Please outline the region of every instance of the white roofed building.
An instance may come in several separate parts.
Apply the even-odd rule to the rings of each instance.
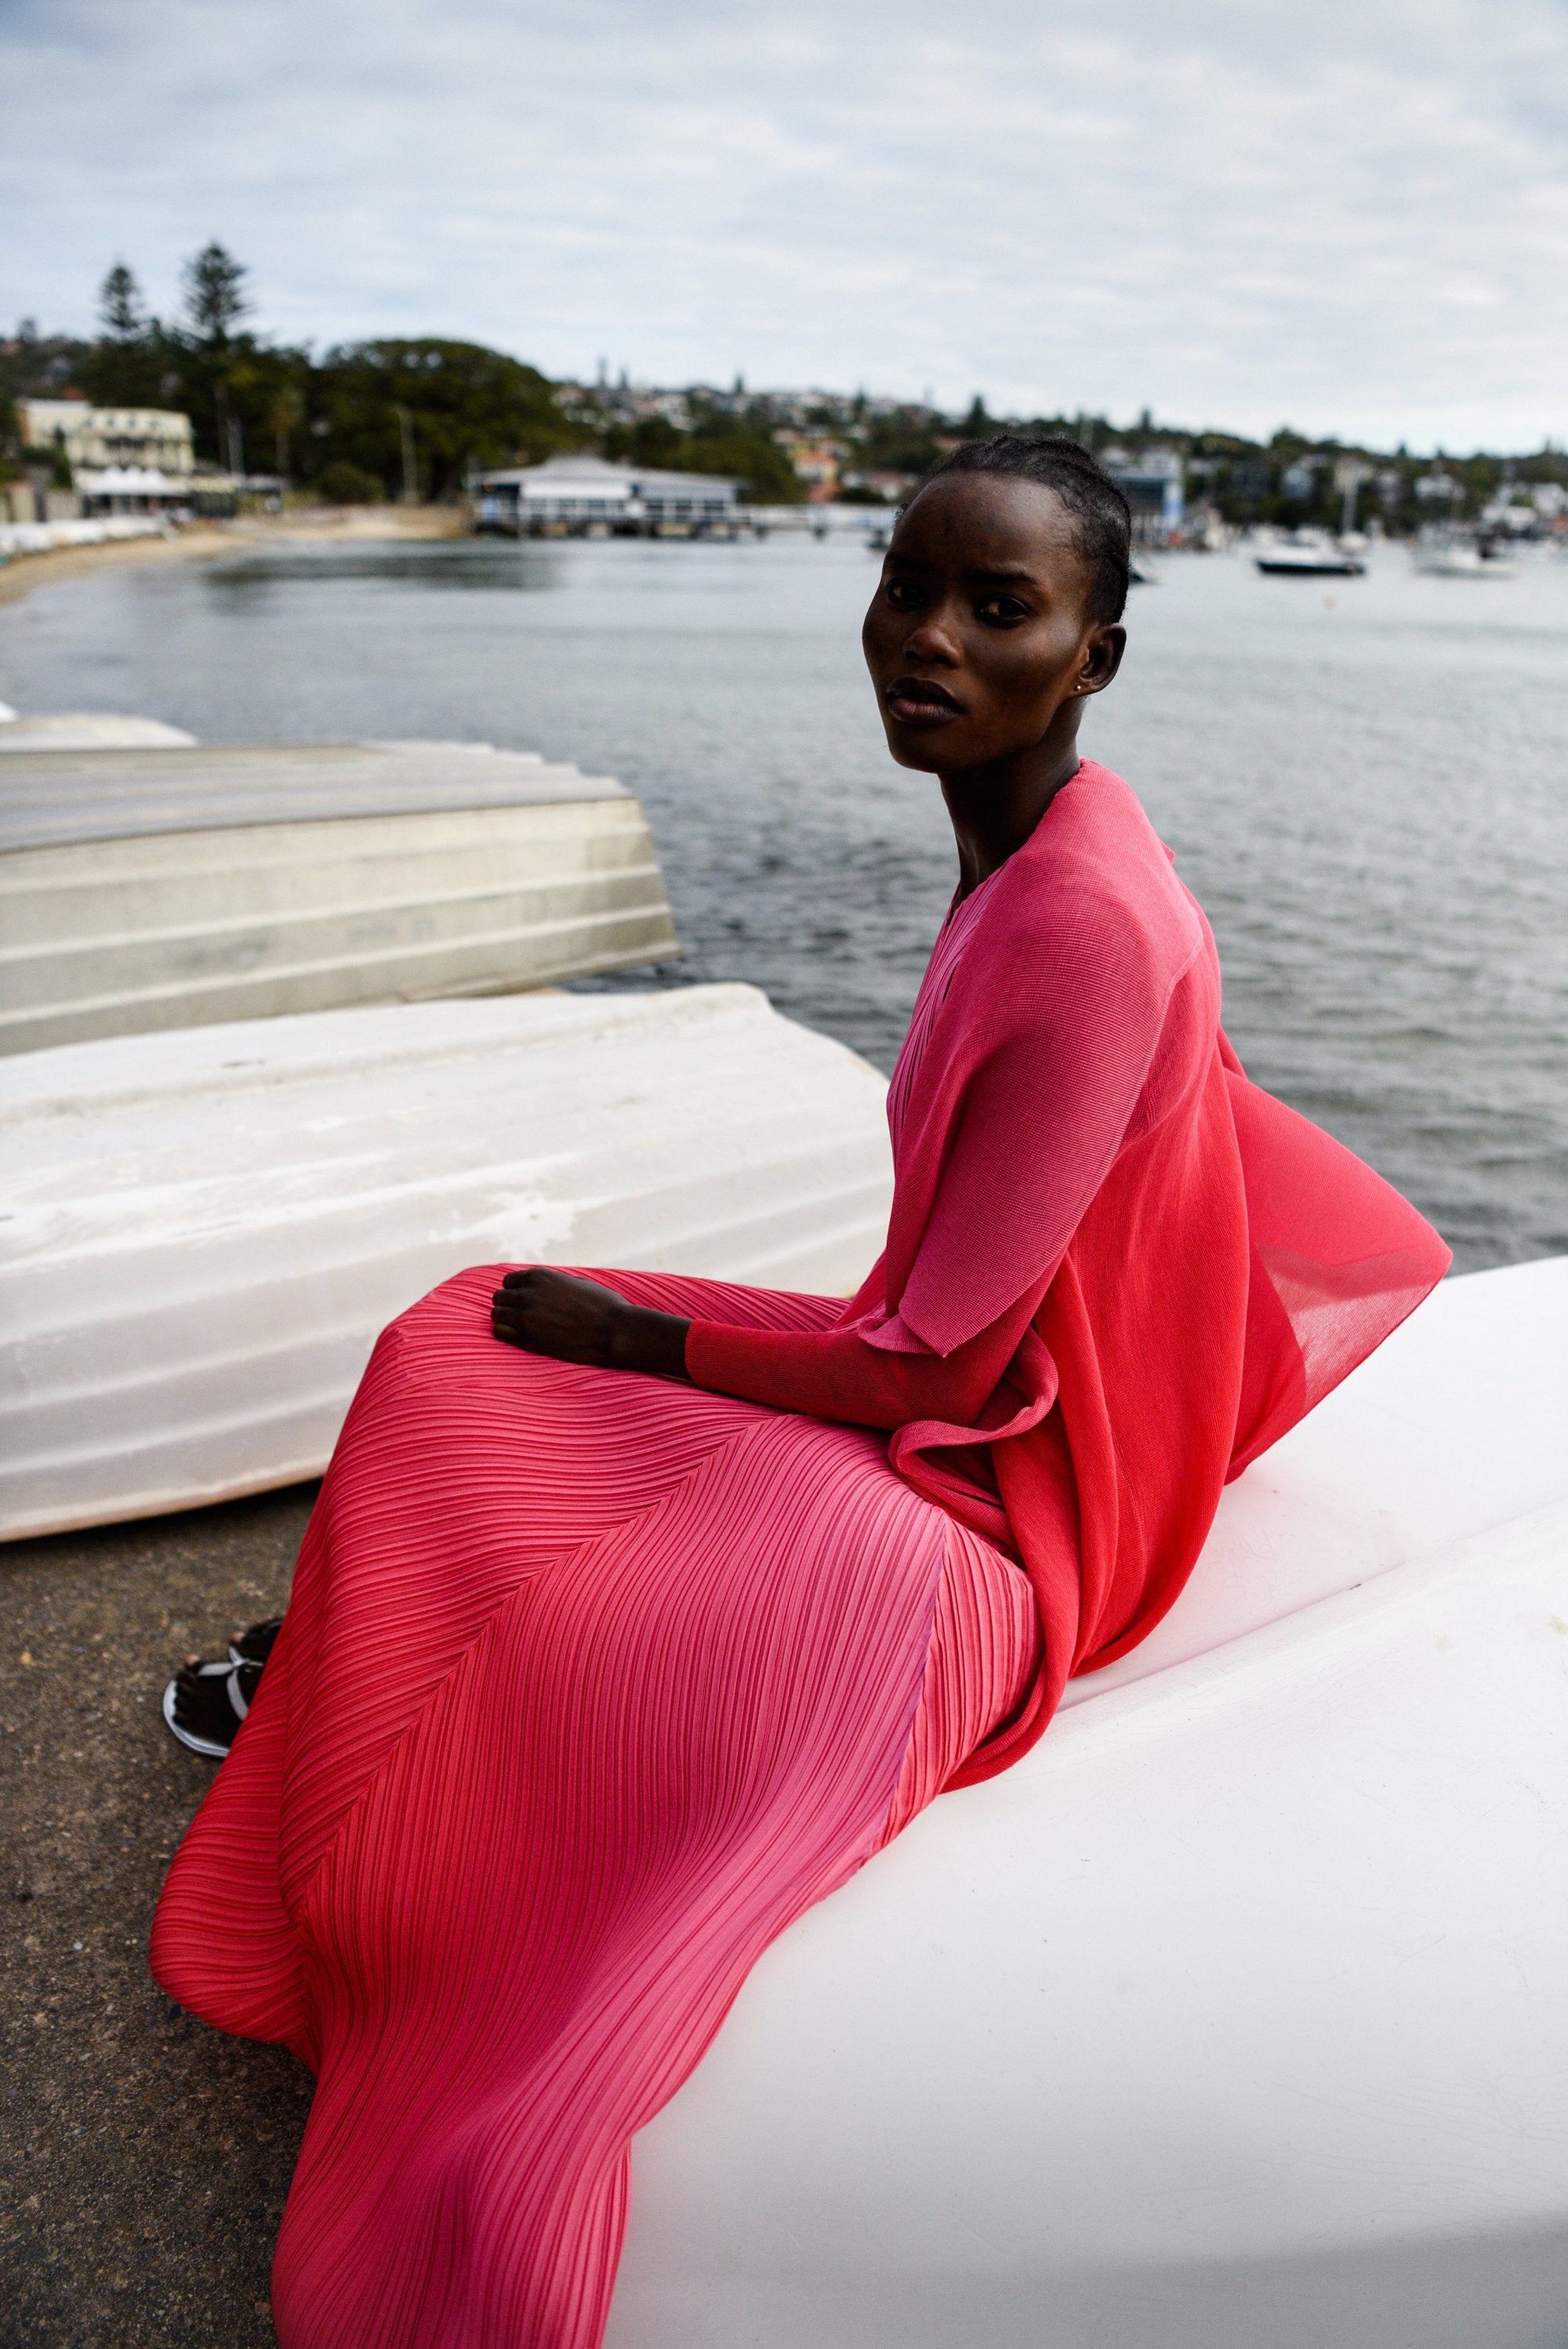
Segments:
[[[482,472],[474,483],[477,531],[509,535],[607,533],[630,535],[698,534],[732,532],[739,523],[738,480],[725,476],[667,471],[605,460],[590,453],[554,457],[537,466]]]

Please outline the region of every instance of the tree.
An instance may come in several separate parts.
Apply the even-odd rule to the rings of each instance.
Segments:
[[[797,477],[783,452],[770,439],[745,429],[730,431],[699,430],[689,438],[672,469],[733,477],[741,483],[741,496],[749,502],[774,504],[801,502],[807,488]]]
[[[275,392],[267,414],[273,435],[277,473],[281,483],[287,485],[289,475],[290,438],[304,419],[305,398],[297,385],[286,381]]]
[[[248,271],[221,243],[214,239],[185,263],[181,274],[186,316],[193,336],[209,347],[222,347],[228,340],[232,330],[253,306],[243,286]]]
[[[380,502],[385,495],[384,485],[377,476],[342,458],[328,464],[317,477],[314,486],[317,495],[327,503],[351,505]]]
[[[117,261],[105,276],[99,290],[98,316],[108,336],[121,344],[135,341],[145,332],[148,322],[140,289],[133,272],[121,261]]]
[[[375,342],[331,349],[315,368],[310,380],[313,423],[307,471],[315,477],[340,460],[377,479],[386,495],[396,496],[403,484],[403,443],[398,409],[407,409],[418,442],[424,492],[437,502],[458,493],[470,467],[533,461],[583,441],[585,433],[564,415],[545,378],[534,368],[483,347],[433,337]]]

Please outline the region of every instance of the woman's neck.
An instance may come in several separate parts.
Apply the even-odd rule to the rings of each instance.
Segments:
[[[964,900],[1029,840],[1057,792],[1073,778],[1081,763],[1074,735],[1045,760],[1023,759],[940,779],[958,851],[959,882],[956,903]]]

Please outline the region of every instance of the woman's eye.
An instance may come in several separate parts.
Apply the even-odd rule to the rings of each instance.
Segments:
[[[901,609],[914,600],[913,584],[906,580],[893,579],[886,583],[887,599]]]
[[[1027,616],[1027,607],[1016,598],[1009,595],[1001,595],[988,598],[976,607],[978,616],[984,619],[1010,623]]]

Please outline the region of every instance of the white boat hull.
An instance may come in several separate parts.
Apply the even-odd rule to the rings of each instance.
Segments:
[[[1449,1283],[1367,1366],[1229,1492],[1191,1588],[1159,1634],[1118,1668],[1082,1682],[1038,1749],[1001,1780],[946,1798],[767,1953],[696,2075],[635,2144],[630,2229],[605,2349],[1556,2349],[1568,2304],[1568,1260]]]
[[[612,781],[483,747],[409,743],[11,753],[0,767],[0,1052],[31,1051],[84,1040],[371,1003],[510,991],[678,954],[663,885],[640,804]]]
[[[1518,565],[1505,559],[1485,559],[1473,550],[1458,549],[1427,554],[1418,554],[1414,560],[1414,570],[1424,575],[1472,578],[1507,579],[1517,576]]]
[[[273,1487],[321,1472],[378,1329],[440,1279],[474,1262],[541,1260],[668,1269],[832,1293],[851,1291],[874,1259],[885,1229],[892,1179],[882,1077],[847,1050],[779,1018],[754,988],[721,985],[655,994],[526,997],[317,1014],[77,1045],[0,1062],[0,1129],[9,1210],[0,1226],[0,1316],[7,1339],[0,1381],[0,1539],[129,1518]]]
[[[196,737],[157,719],[106,713],[65,713],[21,717],[0,704],[0,753],[15,756],[46,752],[196,747]]]

